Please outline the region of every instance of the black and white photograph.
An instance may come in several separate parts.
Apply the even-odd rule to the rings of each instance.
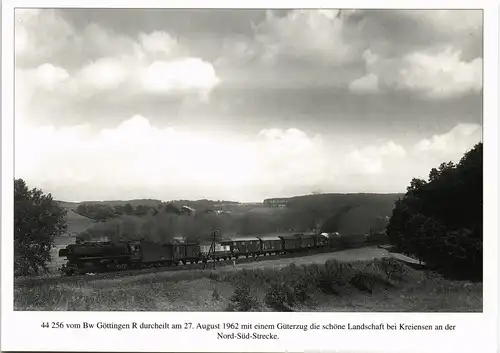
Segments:
[[[258,352],[421,353],[450,352],[498,352],[498,32],[498,5],[483,2],[376,2],[274,1],[237,2],[88,0],[6,0],[2,5],[2,134],[1,351]]]
[[[14,311],[294,312],[483,312],[483,10],[343,9],[16,8],[14,17],[15,45],[13,229]]]

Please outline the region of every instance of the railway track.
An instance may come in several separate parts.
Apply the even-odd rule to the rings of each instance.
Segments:
[[[34,277],[30,278],[14,279],[14,288],[30,287],[43,284],[57,284],[81,282],[88,282],[98,280],[114,279],[153,273],[168,272],[173,272],[191,270],[203,270],[204,263],[198,263],[196,264],[176,265],[165,267],[157,267],[133,270],[125,270],[92,274],[73,276],[65,276],[61,275],[52,277]],[[304,257],[324,253],[332,253],[347,249],[316,249],[306,252],[300,252],[282,255],[258,256],[259,257],[239,258],[236,262],[237,264],[261,261],[277,260],[287,258],[291,258]],[[233,266],[233,260],[226,260],[224,261],[216,261],[216,269],[220,269],[229,266]],[[213,269],[213,261],[208,261],[205,267],[206,272]],[[369,244],[362,244],[349,248],[360,248],[370,246]]]

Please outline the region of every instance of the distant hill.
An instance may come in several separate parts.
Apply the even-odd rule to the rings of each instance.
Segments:
[[[123,206],[129,204],[134,207],[136,207],[140,205],[145,206],[156,207],[162,203],[162,200],[150,199],[135,199],[131,200],[115,200],[93,201],[84,201],[76,203],[62,202],[63,203],[74,204],[74,209],[80,204],[97,204],[113,206]]]
[[[319,194],[299,196],[288,198],[288,206],[291,207],[297,206],[301,204],[314,205],[348,204],[360,204],[381,205],[388,206],[392,209],[394,202],[399,198],[403,198],[404,193],[379,194],[369,193],[347,193],[343,194],[339,193],[328,193],[326,194]]]

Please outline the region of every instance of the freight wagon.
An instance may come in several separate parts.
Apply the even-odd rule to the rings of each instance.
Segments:
[[[212,242],[205,241],[200,243],[199,248],[200,246],[200,251],[201,257],[207,258],[210,255],[215,257],[216,261],[223,260],[231,259],[232,256],[231,251],[231,247],[225,243],[223,244],[219,242],[215,242],[215,251],[212,247]]]
[[[314,234],[299,234],[300,240],[300,248],[303,249],[311,249],[315,247],[315,243]]]
[[[262,252],[262,247],[261,240],[256,237],[232,237],[222,242],[222,244],[230,247],[231,252],[232,256],[237,259],[241,256],[252,257],[259,256]]]
[[[192,263],[197,263],[204,259],[199,245],[197,242],[180,242],[173,245],[174,254],[174,258],[176,263],[182,262],[183,264]]]
[[[279,236],[282,240],[283,248],[284,252],[289,253],[300,251],[301,247],[301,240],[300,235],[296,234],[283,234]]]
[[[258,237],[261,243],[261,251],[263,255],[281,254],[284,251],[282,239],[278,236],[276,235],[270,234],[268,235],[262,235]]]

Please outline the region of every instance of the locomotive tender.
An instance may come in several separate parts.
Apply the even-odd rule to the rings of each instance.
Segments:
[[[83,274],[93,272],[117,271],[125,269],[136,269],[152,267],[160,267],[191,263],[207,262],[213,242],[179,242],[162,244],[146,240],[135,240],[131,241],[109,242],[87,242],[69,245],[59,251],[59,257],[66,257],[67,262],[61,269],[65,275]],[[252,257],[311,251],[313,249],[337,249],[346,248],[364,244],[366,240],[365,235],[344,237],[336,233],[309,234],[299,233],[275,233],[251,237],[231,237],[216,242],[214,251],[210,254],[216,261],[234,259],[241,257]]]

